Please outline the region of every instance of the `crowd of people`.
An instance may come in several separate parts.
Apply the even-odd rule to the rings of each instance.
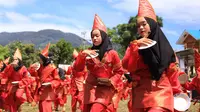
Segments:
[[[39,62],[31,64],[29,67],[25,67],[22,62],[23,58],[18,48],[14,54],[12,62],[9,64],[9,58],[0,61],[0,111],[21,112],[21,105],[25,102],[29,102],[33,106],[38,105],[39,112],[52,112],[53,110],[58,110],[58,107],[62,107],[61,111],[65,112],[66,110],[64,105],[67,101],[67,95],[71,94],[71,111],[75,112],[79,109],[83,112],[116,112],[117,110],[119,101],[125,99],[129,99],[127,106],[129,112],[179,112],[174,107],[174,95],[181,93],[187,94],[187,90],[197,90],[200,94],[200,54],[194,46],[194,58],[196,73],[196,75],[191,82],[180,83],[178,79],[181,76],[187,74],[180,70],[178,60],[176,55],[166,37],[158,25],[156,15],[152,6],[147,0],[139,0],[139,8],[137,18],[137,29],[139,36],[136,40],[131,41],[122,60],[119,57],[117,52],[113,49],[111,41],[107,34],[107,29],[105,25],[98,15],[95,14],[91,35],[91,39],[93,44],[91,48],[78,51],[74,50],[73,55],[74,62],[67,68],[60,68],[55,66],[52,61],[52,58],[54,54],[49,52],[50,43],[43,49],[39,55],[40,59]],[[156,44],[151,47],[142,50],[141,47],[146,47],[156,41]]]

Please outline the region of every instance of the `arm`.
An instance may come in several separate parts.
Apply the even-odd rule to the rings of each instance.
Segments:
[[[182,90],[180,82],[178,78],[183,74],[184,74],[186,73],[182,72],[181,71],[177,66],[175,63],[171,63],[167,70],[166,75],[167,73],[166,77],[167,76],[172,87],[173,92],[174,94],[182,92]]]
[[[191,82],[187,82],[181,86],[183,87],[187,90],[195,90],[195,85]]]
[[[9,65],[4,69],[1,81],[1,84],[7,84],[11,76],[12,72],[12,67],[13,66]]]
[[[31,76],[38,77],[38,74],[37,69],[36,71],[34,67],[29,67],[28,70],[31,75]]]
[[[137,61],[139,58],[138,47],[137,43],[133,42],[132,42],[127,49],[124,57],[122,60],[122,64],[123,68],[129,71],[130,72],[135,71],[137,68]]]
[[[22,88],[25,90],[25,95],[26,93],[27,100],[29,103],[34,101],[31,93],[31,88],[30,87],[35,81],[35,79],[34,78],[30,76],[30,74],[26,68],[26,67],[20,68],[23,69],[18,72],[21,72],[22,77],[23,76],[21,81],[19,81],[19,86],[18,84],[19,88],[23,89]]]
[[[20,72],[22,76],[22,79],[23,80],[19,81],[19,88],[25,88],[23,87],[31,85],[32,81],[30,75],[30,74],[26,68],[24,67],[20,69],[22,70],[18,71]]]
[[[86,59],[86,55],[81,52],[80,52],[76,59],[73,67],[75,70],[75,71],[80,72],[84,70]]]
[[[122,81],[121,78],[121,77],[123,74],[124,73],[123,70],[120,60],[120,59],[116,51],[113,51],[112,55],[113,59],[112,62],[113,66],[112,71],[113,69],[113,75],[110,79],[111,83],[114,87],[115,89],[119,90],[121,86],[122,85],[120,85]]]
[[[60,80],[58,72],[56,68],[52,71],[52,75],[53,79],[51,82],[52,89],[53,88],[58,88],[60,85]]]
[[[72,66],[71,64],[68,68],[67,72],[66,70],[66,75],[71,75],[72,73]]]
[[[196,75],[198,75],[194,77],[190,83],[189,82],[184,85],[185,88],[186,86],[186,89],[190,89],[194,90],[194,89],[198,91],[200,91],[200,55],[198,51],[199,50],[194,50],[194,59],[195,63]]]

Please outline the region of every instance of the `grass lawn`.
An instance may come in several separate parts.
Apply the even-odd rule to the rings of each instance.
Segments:
[[[28,103],[24,103],[26,104],[23,104],[22,108],[22,112],[38,112],[38,107],[31,107]],[[127,101],[121,101],[119,104],[118,112],[128,112],[127,105]],[[198,103],[195,105],[193,105],[193,102],[192,104],[188,111],[186,112],[200,112],[199,108],[200,110],[200,103]],[[66,105],[65,104],[66,108],[66,112],[71,112],[70,108],[71,106],[70,107],[71,103],[71,98],[69,95],[68,100],[68,101]],[[79,112],[81,111],[76,111]]]

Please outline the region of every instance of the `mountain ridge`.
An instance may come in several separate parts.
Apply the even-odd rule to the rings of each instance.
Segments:
[[[89,42],[77,35],[73,33],[66,33],[59,30],[49,29],[45,29],[43,30],[35,31],[31,31],[13,32],[1,32],[0,35],[0,44],[4,46],[10,43],[15,41],[19,41],[26,44],[29,43],[35,44],[35,47],[42,47],[46,45],[47,43],[52,42],[50,43],[55,43],[61,39],[63,39],[62,38],[71,43],[73,47],[80,47],[78,46],[83,45],[84,42],[84,40],[86,45],[92,45]]]

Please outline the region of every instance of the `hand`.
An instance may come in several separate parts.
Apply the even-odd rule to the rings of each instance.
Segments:
[[[34,100],[32,103],[31,101],[31,106],[34,107],[36,106],[36,102]]]
[[[148,38],[142,38],[138,40],[137,39],[137,44],[140,46],[148,46],[148,44],[152,44],[153,40],[152,40]]]
[[[81,53],[88,55],[96,55],[96,51],[98,50],[89,50],[87,49],[85,50]]]
[[[98,85],[111,86],[112,85],[110,80],[107,78],[98,78],[97,81],[98,81]]]
[[[40,67],[40,63],[37,62],[33,64],[32,63],[31,68],[35,68],[33,69],[38,70]]]

